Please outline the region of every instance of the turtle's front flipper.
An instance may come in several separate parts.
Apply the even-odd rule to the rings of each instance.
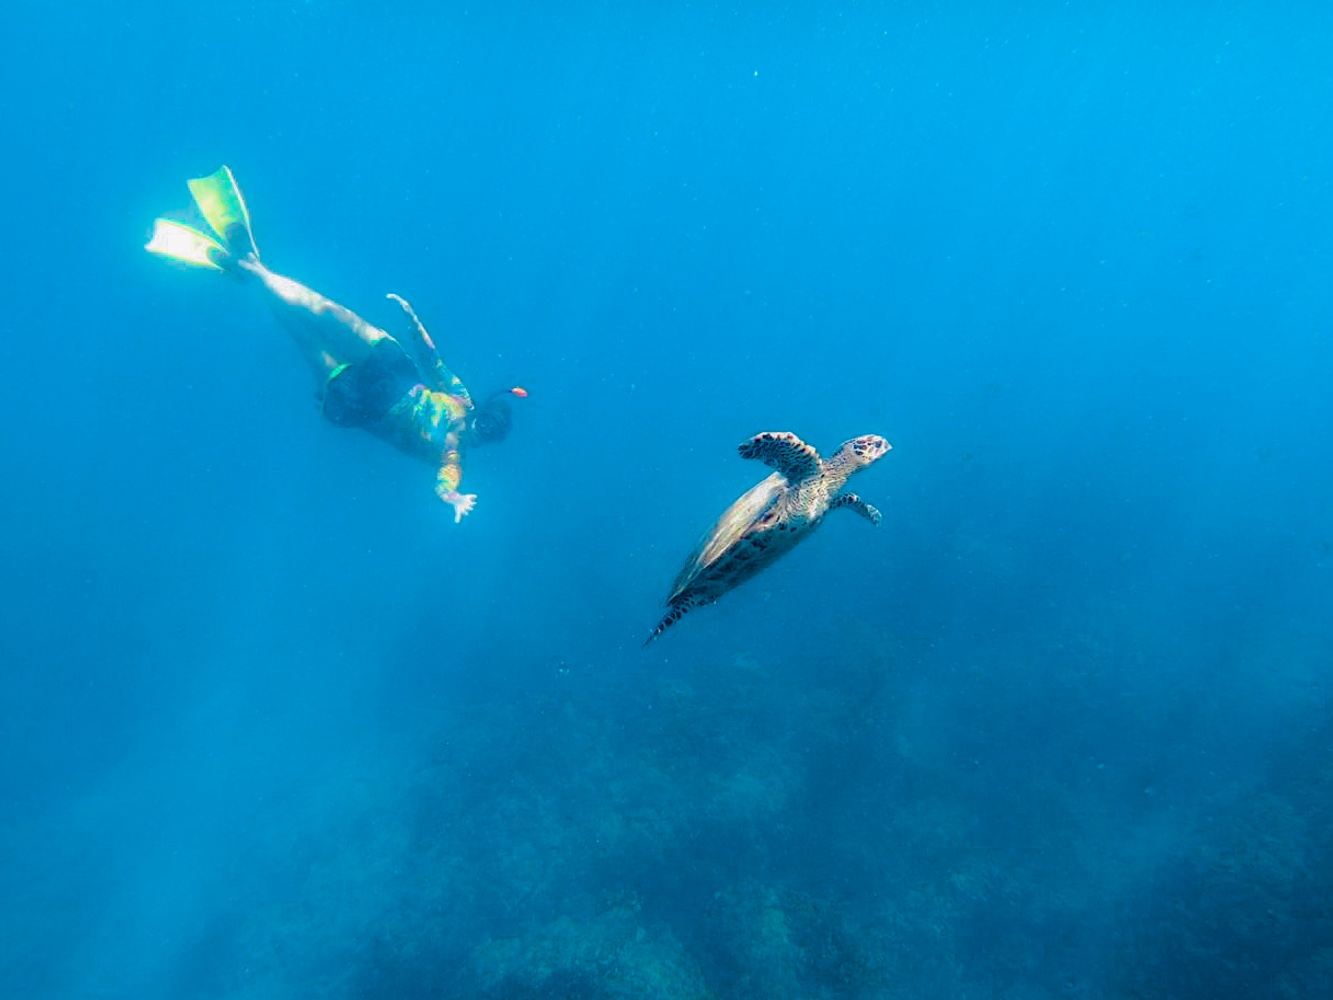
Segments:
[[[739,445],[738,452],[743,459],[757,459],[779,472],[793,485],[818,474],[822,465],[818,451],[791,432],[764,432]]]
[[[867,519],[874,525],[878,525],[882,518],[881,512],[874,506],[866,502],[855,493],[845,493],[834,499],[829,506],[830,510],[845,507],[849,508]]]

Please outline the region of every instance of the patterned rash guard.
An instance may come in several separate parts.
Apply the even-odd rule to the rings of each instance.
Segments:
[[[467,417],[472,405],[470,396],[454,376],[452,381],[462,393],[436,390],[419,383],[398,401],[383,418],[371,427],[373,433],[407,452],[437,464],[436,492],[441,495],[457,490],[462,478],[459,439],[466,426]]]
[[[461,459],[459,445],[474,403],[466,386],[444,363],[430,335],[408,302],[392,292],[388,297],[399,304],[409,321],[400,342],[412,357],[422,378],[431,384],[418,382],[392,406],[382,419],[371,426],[372,432],[403,450],[433,463],[437,467],[436,492],[442,499],[457,490],[462,480]]]

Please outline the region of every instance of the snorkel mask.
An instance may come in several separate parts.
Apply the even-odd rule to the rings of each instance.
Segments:
[[[509,397],[526,398],[528,394],[526,389],[516,386],[508,389],[497,390],[489,395],[475,407],[468,425],[471,437],[476,444],[497,443],[505,438],[511,429],[512,415]]]

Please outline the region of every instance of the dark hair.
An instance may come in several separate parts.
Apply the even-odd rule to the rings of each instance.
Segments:
[[[469,425],[470,436],[475,444],[497,443],[505,438],[511,429],[512,417],[511,407],[507,399],[509,390],[501,390],[487,397],[475,406]]]

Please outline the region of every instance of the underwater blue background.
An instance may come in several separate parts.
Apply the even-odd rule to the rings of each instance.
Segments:
[[[0,33],[6,210],[0,378],[0,995],[19,997],[1318,997],[1333,991],[1332,477],[1330,471],[1333,11],[1321,4],[686,4],[53,4],[16,0]],[[320,418],[303,365],[260,302],[227,278],[171,267],[141,251],[155,215],[186,205],[185,181],[227,162],[238,173],[266,263],[387,324],[389,290],[411,298],[449,362],[474,389],[527,385],[509,441],[469,456],[465,484],[480,504],[458,528],[432,494],[430,468]],[[768,429],[795,431],[827,454],[854,433],[883,433],[895,449],[854,485],[886,514],[880,529],[842,512],[774,569],[640,649],[697,534],[763,471],[735,457],[737,442]]]

